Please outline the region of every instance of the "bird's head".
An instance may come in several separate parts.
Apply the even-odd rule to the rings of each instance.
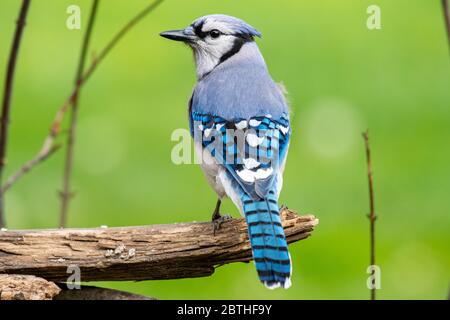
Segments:
[[[197,19],[189,26],[184,29],[178,30],[173,30],[160,33],[161,36],[176,41],[181,41],[189,45],[193,50],[196,61],[198,78],[201,78],[212,70],[217,66],[239,52],[243,45],[249,42],[253,42],[255,36],[261,37],[261,34],[254,28],[245,22],[237,18],[225,15],[216,14],[202,17]]]

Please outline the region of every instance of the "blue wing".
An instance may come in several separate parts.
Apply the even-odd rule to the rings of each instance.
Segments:
[[[273,119],[270,115],[258,116],[248,119],[242,119],[226,120],[218,116],[195,112],[191,112],[191,132],[196,141],[201,141],[203,147],[207,149],[216,160],[226,168],[228,172],[239,184],[245,192],[254,200],[265,198],[273,187],[275,179],[286,156],[290,134],[289,120],[286,114],[277,119]]]
[[[278,177],[286,156],[291,132],[289,122],[287,105],[282,91],[273,81],[265,68],[246,62],[212,73],[197,84],[189,108],[191,134],[218,162],[226,168],[228,176],[232,182],[231,187],[238,196],[241,208],[247,221],[249,237],[256,267],[260,280],[269,288],[281,287],[289,288],[292,269],[290,258],[279,211],[278,201]]]
[[[289,122],[287,116],[274,120],[270,115],[254,117],[247,120],[241,119],[229,121],[217,116],[192,112],[191,126],[194,139],[202,142],[203,147],[221,164],[226,168],[228,173],[240,187],[236,186],[247,222],[249,237],[258,274],[261,281],[269,288],[275,288],[280,286],[286,288],[290,287],[291,263],[286,240],[279,213],[276,179],[286,156],[290,134]]]

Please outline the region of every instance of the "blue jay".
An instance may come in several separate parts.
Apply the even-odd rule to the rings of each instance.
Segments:
[[[260,33],[246,22],[234,17],[223,15],[208,15],[198,19],[185,29],[162,32],[160,36],[173,40],[184,42],[193,49],[196,66],[197,81],[189,105],[189,120],[190,130],[195,142],[196,152],[201,161],[201,165],[209,183],[218,195],[218,200],[213,215],[213,223],[224,219],[219,212],[222,199],[228,196],[246,219],[254,259],[259,278],[264,285],[271,289],[282,287],[287,289],[291,284],[291,261],[283,228],[281,224],[278,199],[282,186],[282,179],[291,131],[289,123],[289,112],[283,89],[272,80],[264,60],[255,41],[255,37],[261,37]]]

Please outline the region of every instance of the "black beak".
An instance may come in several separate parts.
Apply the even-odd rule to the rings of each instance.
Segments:
[[[193,37],[185,32],[185,30],[171,30],[169,31],[161,32],[160,35],[161,36],[168,39],[178,41],[188,42],[194,39],[193,38]]]

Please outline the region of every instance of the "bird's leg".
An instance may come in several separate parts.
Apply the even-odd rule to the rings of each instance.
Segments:
[[[222,200],[218,199],[214,210],[213,213],[212,217],[212,221],[214,221],[221,218],[220,212],[221,201]]]
[[[231,219],[231,216],[229,215],[220,215],[220,211],[221,201],[222,200],[218,199],[212,216],[213,232],[214,236],[217,230],[218,231],[219,230],[222,223],[227,220]]]

